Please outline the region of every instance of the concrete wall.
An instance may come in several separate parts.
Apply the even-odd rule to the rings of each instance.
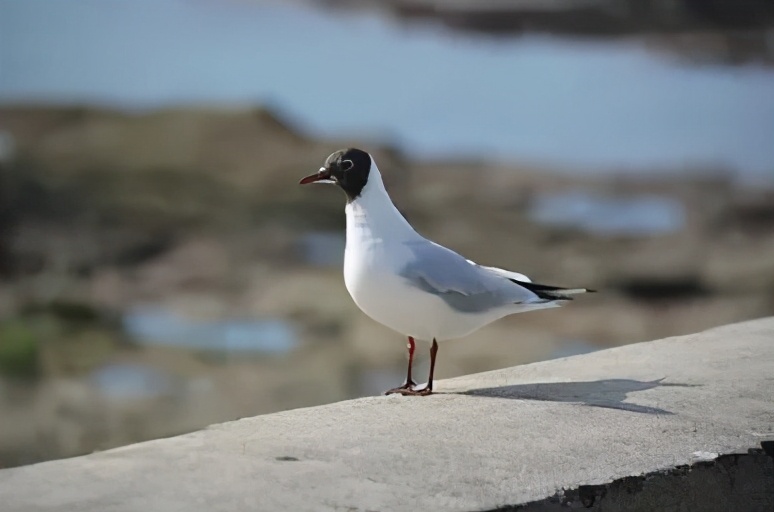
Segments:
[[[351,511],[428,510],[566,510],[566,506],[596,510],[709,510],[774,511],[774,317],[722,327],[698,334],[632,345],[594,353],[442,381],[433,397],[375,397],[239,420],[182,436],[133,445],[87,456],[0,471],[0,511],[86,511],[346,510]]]

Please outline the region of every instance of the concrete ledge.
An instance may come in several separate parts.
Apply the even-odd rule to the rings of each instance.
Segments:
[[[138,444],[83,457],[0,471],[0,508],[5,512],[60,511],[101,511],[334,510],[365,511],[420,510],[561,510],[568,506],[607,510],[774,510],[774,468],[770,441],[774,440],[774,317],[723,327],[698,334],[632,345],[580,356],[495,371],[439,382],[440,394],[430,398],[374,397],[240,420],[183,436]]]

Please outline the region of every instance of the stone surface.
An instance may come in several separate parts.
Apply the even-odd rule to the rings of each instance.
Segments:
[[[744,454],[774,437],[774,318],[766,318],[686,336],[626,346],[590,354],[473,375],[439,382],[437,395],[426,398],[392,396],[369,398],[239,420],[178,437],[137,444],[92,455],[0,471],[0,494],[3,512],[77,511],[358,510],[494,510],[526,505],[522,510],[553,510],[562,500],[579,507],[592,489],[597,508],[611,482],[607,510],[648,510],[647,495],[656,497],[665,509],[690,510],[712,490],[719,494],[718,507],[734,492],[749,499],[740,510],[770,510],[774,499],[771,457],[761,452],[739,458],[729,470],[728,455]],[[718,491],[717,478],[689,478],[692,472],[715,468],[731,480],[728,491]]]

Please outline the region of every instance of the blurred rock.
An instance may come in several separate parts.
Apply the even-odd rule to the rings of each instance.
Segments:
[[[771,44],[771,34],[774,29],[774,4],[766,0],[709,0],[703,1],[681,0],[456,0],[392,0],[388,2],[370,2],[366,4],[375,9],[388,9],[401,19],[412,20],[432,20],[453,29],[497,35],[518,35],[537,32],[586,37],[616,37],[638,35],[646,37],[654,49],[669,51],[698,62],[710,61],[736,64],[751,61],[774,63],[774,51]],[[318,0],[318,3],[341,8],[363,8],[365,3],[348,0]]]

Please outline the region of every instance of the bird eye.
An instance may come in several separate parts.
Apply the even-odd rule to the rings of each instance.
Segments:
[[[343,160],[340,165],[341,170],[343,171],[347,171],[351,169],[354,165],[352,161],[350,160]]]

